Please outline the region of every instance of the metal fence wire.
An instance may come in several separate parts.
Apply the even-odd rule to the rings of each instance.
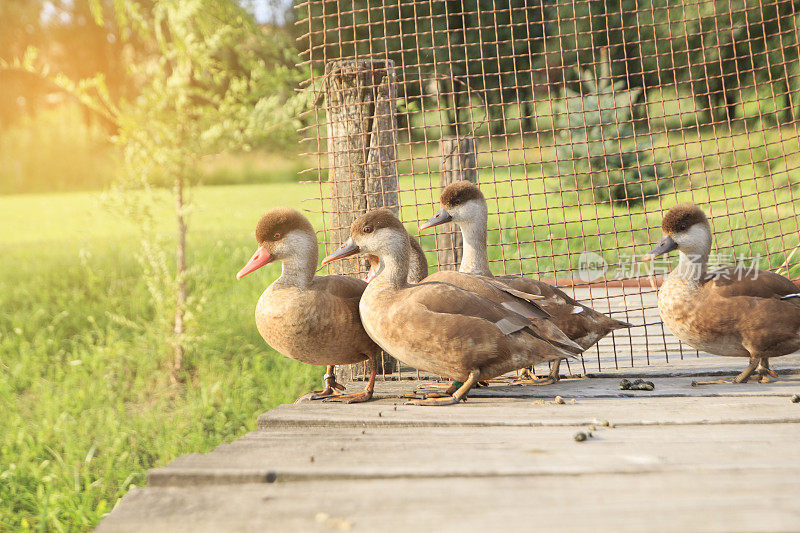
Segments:
[[[411,232],[436,211],[442,185],[455,179],[476,179],[489,204],[488,242],[491,268],[495,274],[519,274],[548,280],[591,307],[643,327],[613,333],[585,353],[570,371],[587,373],[699,355],[670,335],[661,324],[656,306],[656,286],[668,262],[647,271],[638,260],[659,239],[661,217],[674,203],[691,201],[706,209],[716,234],[712,261],[773,269],[793,277],[799,272],[797,195],[800,153],[797,121],[800,75],[798,61],[798,4],[787,0],[575,0],[534,0],[360,1],[308,0],[296,6],[297,22],[305,34],[298,40],[308,77],[306,90],[318,92],[317,104],[303,119],[304,142],[317,164],[307,171],[319,184],[319,197],[312,202],[323,214],[322,242],[329,252],[346,238],[352,219],[378,206],[395,207]],[[457,268],[458,252],[452,226],[420,236],[432,270]],[[365,273],[365,263],[336,264],[334,272]]]

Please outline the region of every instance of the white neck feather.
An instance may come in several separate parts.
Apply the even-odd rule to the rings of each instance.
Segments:
[[[400,288],[408,285],[409,259],[410,247],[408,243],[408,236],[394,230],[384,229],[376,232],[370,240],[373,247],[369,252],[379,257],[380,262],[376,270],[376,274],[369,286]]]
[[[464,206],[468,211],[467,216],[460,220],[456,221],[461,230],[463,245],[463,253],[459,270],[461,272],[492,277],[489,267],[487,244],[487,225],[488,213],[485,203],[472,200],[469,206]]]
[[[276,257],[282,261],[282,274],[274,283],[279,286],[289,286],[301,288],[306,288],[312,281],[316,270],[318,255],[318,244],[316,235],[304,231],[296,230],[286,234],[280,245],[275,247]]]
[[[673,274],[685,281],[701,283],[706,278],[708,260],[711,249],[712,235],[709,227],[704,224],[695,224],[686,231],[673,237],[679,248],[680,256],[679,264]]]

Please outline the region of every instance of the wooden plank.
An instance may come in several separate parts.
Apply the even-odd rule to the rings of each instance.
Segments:
[[[301,483],[254,484],[233,486],[134,488],[98,527],[96,532],[177,532],[300,531],[304,532],[357,531],[496,531],[629,532],[656,531],[663,532],[796,531],[800,516],[796,497],[798,486],[796,470],[786,472],[765,468],[742,471],[711,471],[652,473],[636,475],[622,474],[523,477],[396,479],[361,480],[353,482],[330,480]]]
[[[401,400],[394,398],[383,398],[370,403],[341,406],[335,404],[313,403],[297,405],[282,405],[258,417],[258,427],[264,429],[282,427],[331,427],[346,426],[363,428],[393,425],[410,427],[461,426],[474,427],[507,426],[533,427],[546,426],[572,426],[589,424],[596,420],[608,420],[620,426],[625,425],[754,424],[788,422],[795,423],[800,422],[800,404],[791,403],[788,398],[776,396],[726,397],[637,397],[622,399],[600,398],[580,399],[573,403],[568,397],[565,405],[557,405],[550,401],[536,400],[532,401],[490,398],[475,398],[459,405],[442,408],[403,405]]]
[[[779,469],[789,464],[794,476],[800,473],[800,448],[796,444],[800,431],[800,424],[764,424],[755,428],[738,425],[706,426],[702,425],[643,427],[596,427],[587,441],[577,443],[573,437],[576,431],[591,431],[581,426],[542,427],[488,427],[472,432],[459,427],[408,428],[387,426],[363,430],[351,427],[313,428],[278,428],[253,432],[231,444],[225,444],[208,454],[191,454],[178,458],[166,467],[150,471],[149,486],[157,486],[306,481],[327,479],[432,478],[604,474],[714,470]],[[764,442],[769,442],[769,454],[764,454]]]

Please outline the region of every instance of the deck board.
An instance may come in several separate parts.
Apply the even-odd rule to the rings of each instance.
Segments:
[[[779,383],[691,387],[694,374],[733,373],[741,361],[727,358],[704,358],[709,365],[656,365],[650,368],[656,391],[631,393],[618,390],[619,376],[564,380],[549,387],[492,387],[478,391],[468,402],[444,408],[405,405],[400,397],[424,383],[408,380],[378,382],[376,401],[354,405],[314,402],[280,406],[260,416],[257,430],[208,454],[189,454],[150,472],[148,487],[132,489],[96,531],[331,531],[342,530],[365,531],[479,531],[516,528],[549,531],[795,531],[800,518],[796,497],[800,484],[800,404],[791,403],[790,396],[800,392],[800,360],[797,355],[785,358]],[[590,440],[575,442],[573,435],[587,430],[594,424]],[[553,402],[556,393],[565,399],[564,405]]]

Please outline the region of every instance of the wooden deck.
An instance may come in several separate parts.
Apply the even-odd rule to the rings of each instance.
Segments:
[[[800,406],[789,399],[800,390],[800,355],[773,360],[782,379],[772,384],[691,386],[698,374],[736,373],[744,361],[717,357],[649,367],[640,371],[657,385],[653,392],[618,390],[620,376],[564,380],[552,386],[494,386],[476,391],[467,403],[445,407],[406,406],[397,395],[414,390],[417,381],[378,382],[375,402],[352,405],[313,402],[281,406],[260,416],[257,430],[208,454],[190,454],[150,473],[148,487],[132,489],[99,527],[97,531],[338,531],[481,531],[511,528],[562,531],[795,531],[800,527],[800,445]],[[572,438],[578,431],[592,431],[592,437],[581,443]],[[563,396],[564,405],[553,402],[555,395]]]

